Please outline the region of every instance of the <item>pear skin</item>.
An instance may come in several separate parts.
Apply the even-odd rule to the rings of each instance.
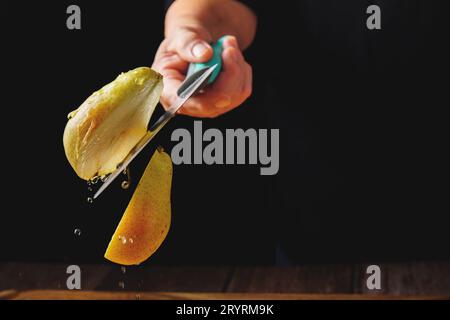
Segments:
[[[113,81],[92,94],[80,107],[69,114],[69,119],[64,130],[63,143],[66,156],[71,166],[80,178],[87,180],[113,172],[138,142],[147,132],[148,123],[158,103],[163,87],[162,75],[147,67],[140,67],[120,75]]]
[[[131,199],[114,233],[105,253],[105,258],[113,262],[123,265],[137,265],[148,259],[161,245],[167,234],[170,226],[171,218],[171,202],[172,162],[170,156],[161,149],[163,148],[158,148],[153,155],[143,174]]]

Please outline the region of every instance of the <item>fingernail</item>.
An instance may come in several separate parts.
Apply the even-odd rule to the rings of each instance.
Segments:
[[[215,107],[220,109],[228,107],[231,103],[231,98],[225,95],[224,95],[215,103]]]
[[[232,46],[236,48],[237,50],[239,47],[237,40],[235,36],[228,36],[228,40],[231,45]]]
[[[206,45],[202,42],[197,42],[192,48],[192,53],[195,57],[199,58],[203,56],[207,50],[208,49]]]

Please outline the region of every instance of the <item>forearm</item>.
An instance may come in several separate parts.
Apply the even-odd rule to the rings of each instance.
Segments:
[[[167,37],[181,28],[186,28],[201,32],[208,31],[203,35],[207,41],[213,41],[224,35],[234,35],[237,39],[241,48],[244,49],[250,45],[255,35],[257,22],[256,17],[252,11],[243,4],[233,0],[177,0],[171,6],[166,14],[165,25],[165,36]]]

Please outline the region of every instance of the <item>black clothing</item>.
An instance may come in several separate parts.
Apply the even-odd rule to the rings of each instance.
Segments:
[[[448,29],[442,1],[387,0],[383,1],[351,1],[303,0],[273,4],[263,1],[246,1],[259,17],[258,34],[254,45],[252,58],[257,59],[255,77],[266,79],[266,86],[255,87],[255,106],[265,109],[270,127],[280,127],[281,143],[280,169],[274,206],[280,241],[288,256],[295,261],[337,260],[383,258],[387,259],[449,256],[449,205],[445,195],[449,158],[445,149],[449,138],[447,120],[449,62]],[[376,3],[381,9],[381,30],[369,30],[366,26],[366,7]]]

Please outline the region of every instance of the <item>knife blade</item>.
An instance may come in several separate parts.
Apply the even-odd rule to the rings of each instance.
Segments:
[[[120,174],[136,157],[148,144],[154,137],[168,122],[171,119],[175,116],[177,112],[187,100],[205,86],[208,82],[213,72],[219,65],[215,64],[210,67],[204,68],[193,73],[187,77],[180,87],[177,98],[173,103],[157,121],[151,126],[149,131],[146,134],[133,148],[128,155],[117,168],[114,172],[107,176],[100,188],[94,194],[93,199],[96,199]]]

